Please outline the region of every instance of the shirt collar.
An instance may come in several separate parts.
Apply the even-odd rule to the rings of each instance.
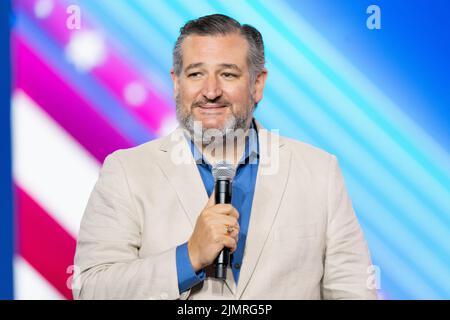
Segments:
[[[248,164],[257,164],[259,160],[259,144],[257,127],[254,119],[252,119],[248,133],[245,139],[245,147],[244,154],[240,161],[238,162],[238,166]],[[203,154],[201,152],[190,137],[186,135],[186,139],[189,141],[192,154],[196,164],[211,166],[205,158],[203,158]]]

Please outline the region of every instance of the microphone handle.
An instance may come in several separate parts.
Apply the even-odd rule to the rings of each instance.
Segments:
[[[232,188],[232,184],[230,180],[224,180],[217,180],[215,187],[215,200],[216,204],[227,204],[231,203]],[[229,249],[225,247],[218,256],[215,261],[215,278],[226,280],[226,269],[229,264],[230,260],[230,253]]]

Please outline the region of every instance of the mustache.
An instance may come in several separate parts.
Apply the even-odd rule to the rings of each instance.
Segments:
[[[202,100],[195,102],[192,104],[192,108],[199,107],[204,107],[207,103],[221,105],[229,107],[232,105],[228,101],[221,99],[216,99],[212,100],[202,99]]]

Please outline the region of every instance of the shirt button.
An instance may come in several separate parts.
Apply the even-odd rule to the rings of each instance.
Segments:
[[[242,264],[236,263],[235,262],[234,266],[236,269],[240,269],[241,265]]]

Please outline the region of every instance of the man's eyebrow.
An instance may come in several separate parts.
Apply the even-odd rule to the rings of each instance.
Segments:
[[[229,69],[233,69],[237,71],[241,72],[241,69],[235,64],[230,64],[224,63],[219,65],[222,68]]]
[[[204,65],[203,63],[194,63],[189,65],[184,69],[184,71],[185,73],[189,71],[191,69],[198,68]]]
[[[228,69],[232,69],[241,72],[241,69],[235,64],[233,64],[223,63],[218,66],[221,68]],[[186,73],[191,69],[198,68],[204,66],[204,63],[200,63],[202,62],[198,63],[194,63],[187,66],[184,70],[185,74]]]

